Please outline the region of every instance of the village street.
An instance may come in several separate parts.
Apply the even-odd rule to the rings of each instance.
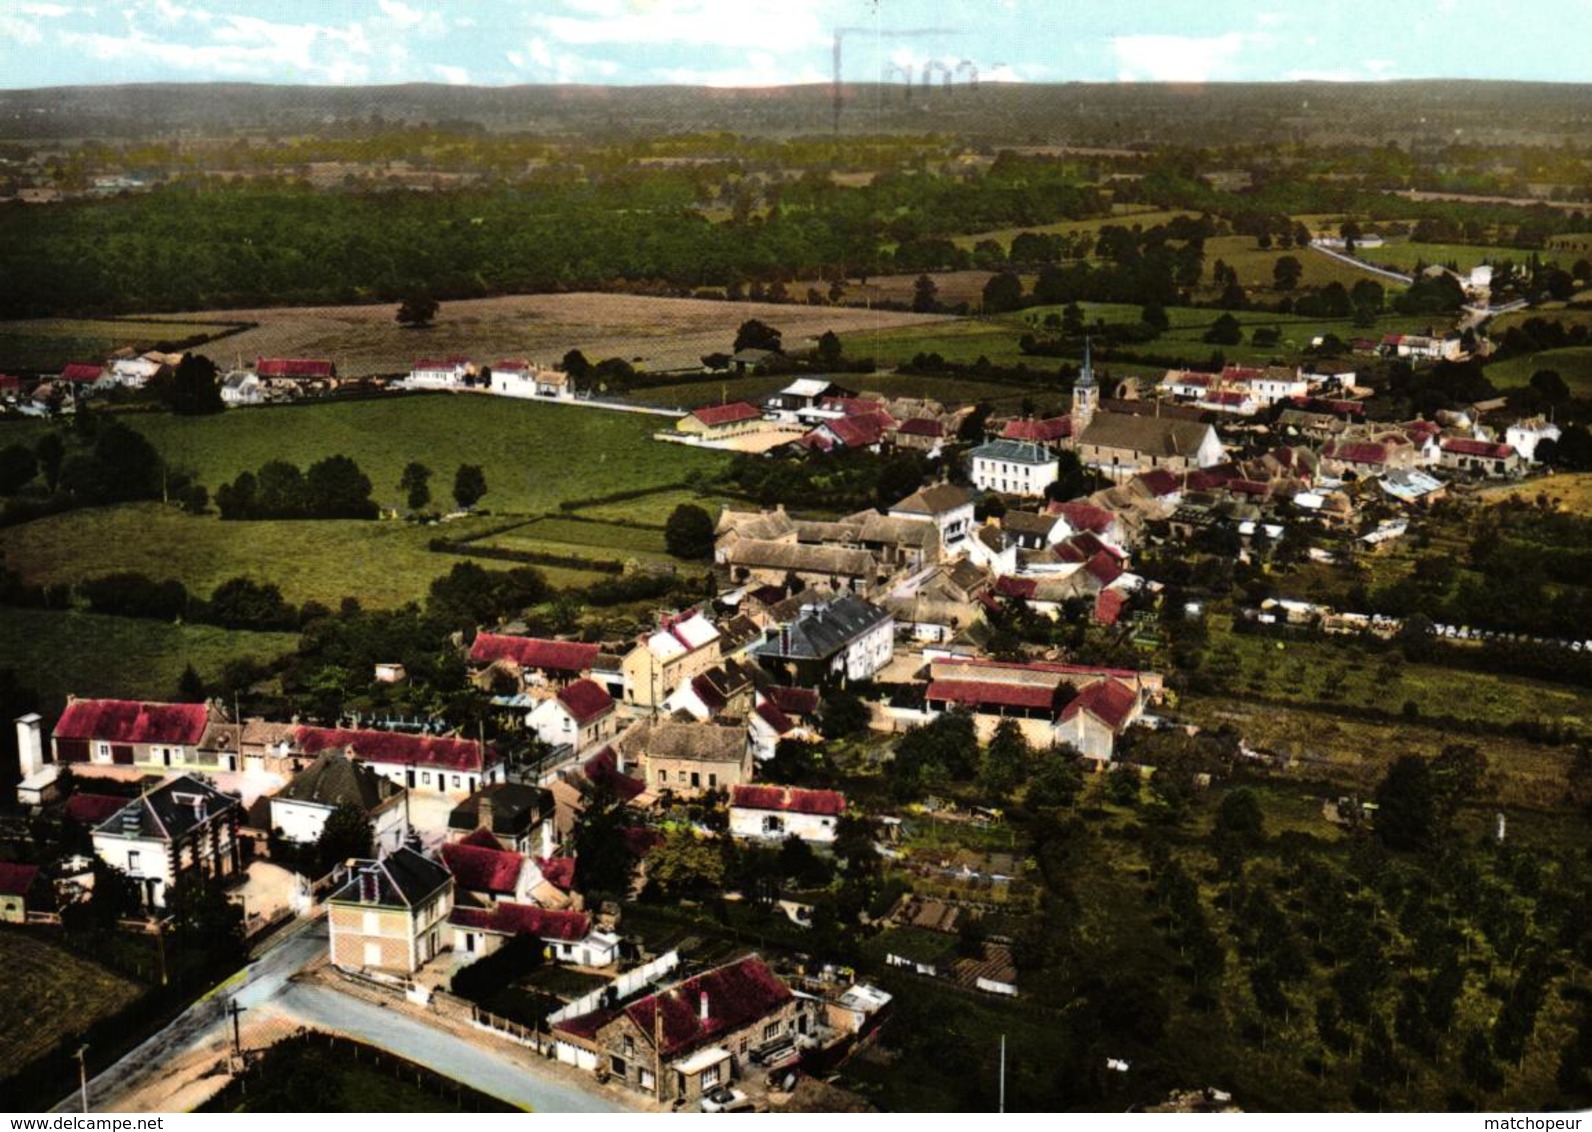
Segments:
[[[327,929],[323,918],[286,936],[231,980],[193,1004],[166,1027],[88,1082],[89,1110],[96,1112],[142,1112],[185,1111],[204,1101],[224,1082],[217,1069],[233,1040],[228,1007],[234,1001],[243,1008],[241,1028],[244,1047],[257,1048],[303,1027],[340,1033],[426,1065],[469,1086],[534,1111],[609,1112],[624,1108],[603,1096],[557,1079],[557,1071],[527,1051],[493,1049],[488,1038],[477,1042],[337,990],[334,984],[293,981],[327,953]],[[76,1090],[51,1110],[60,1113],[80,1111],[81,1099]]]

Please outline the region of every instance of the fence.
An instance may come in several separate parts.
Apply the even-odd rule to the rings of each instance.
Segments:
[[[680,963],[679,952],[671,950],[663,955],[614,979],[607,985],[570,1002],[548,1017],[549,1024],[590,1013],[602,1007],[606,1001],[622,1000],[677,968]]]

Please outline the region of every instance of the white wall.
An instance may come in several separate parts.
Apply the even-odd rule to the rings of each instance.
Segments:
[[[732,837],[747,839],[766,839],[782,841],[793,834],[805,841],[819,843],[832,843],[835,839],[837,818],[832,816],[755,809],[731,806],[730,811],[730,830]],[[764,828],[769,821],[778,822],[778,828],[772,831]]]

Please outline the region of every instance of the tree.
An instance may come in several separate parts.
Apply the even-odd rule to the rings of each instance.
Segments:
[[[628,896],[636,862],[623,833],[633,816],[609,784],[598,784],[585,799],[585,805],[577,820],[573,836],[576,857],[575,888],[585,894],[589,905],[595,906],[595,897],[602,895],[622,898]]]
[[[1233,345],[1241,343],[1243,339],[1242,326],[1231,313],[1224,313],[1216,319],[1203,337],[1204,342],[1222,345]]]
[[[378,509],[370,497],[372,489],[371,481],[351,458],[343,455],[334,455],[312,464],[305,476],[305,489],[313,517],[331,519],[335,518],[362,519],[377,517]]]
[[[1260,841],[1264,836],[1264,815],[1256,793],[1247,787],[1240,787],[1226,794],[1218,811],[1216,828],[1223,834],[1251,844]]]
[[[919,276],[914,283],[912,310],[918,313],[934,313],[939,309],[937,284],[932,278],[925,274]]]
[[[998,725],[983,755],[979,768],[978,781],[980,788],[996,799],[1004,799],[1011,795],[1027,778],[1033,756],[1032,749],[1016,719],[1003,719]]]
[[[839,739],[859,734],[867,730],[871,715],[867,706],[855,695],[843,689],[833,688],[825,692],[819,706],[818,717],[821,734],[827,739]]]
[[[35,478],[39,469],[39,462],[33,450],[19,444],[12,444],[0,450],[0,494],[10,495]],[[47,434],[46,439],[52,438],[54,434]]]
[[[243,953],[244,911],[242,905],[231,900],[218,883],[185,878],[166,893],[166,910],[173,922],[178,940],[185,949],[201,953],[212,963],[227,962]]]
[[[1029,805],[1044,808],[1060,808],[1072,805],[1083,788],[1083,776],[1078,767],[1076,752],[1070,747],[1051,748],[1043,758],[1029,785],[1027,799]]]
[[[749,349],[768,351],[774,353],[782,353],[782,332],[756,319],[749,319],[742,323],[737,332],[732,349],[736,352]]]
[[[453,497],[461,509],[468,510],[475,505],[488,490],[482,466],[463,464],[456,471],[453,487]]]
[[[713,553],[715,533],[713,520],[706,510],[694,504],[685,503],[675,507],[667,519],[665,530],[665,544],[669,553],[678,558],[690,560],[706,559]]]
[[[179,679],[177,697],[179,702],[190,703],[203,703],[205,699],[205,689],[203,681],[190,662],[185,668]]]
[[[592,365],[580,349],[570,349],[564,356],[561,362],[561,369],[573,379],[578,382],[583,382],[590,376]]]
[[[335,867],[350,859],[367,859],[374,856],[374,830],[370,820],[362,808],[350,801],[338,805],[327,817],[316,843],[316,853],[320,875],[324,875]]]
[[[1377,837],[1390,849],[1411,850],[1425,847],[1433,836],[1436,801],[1430,768],[1426,760],[1418,756],[1404,754],[1394,763],[1377,789],[1375,796],[1378,809],[1374,820]]]
[[[431,326],[441,306],[428,292],[413,292],[402,301],[397,311],[396,321],[403,326],[413,328],[422,328]]]
[[[1023,292],[1021,281],[1014,272],[1004,271],[991,276],[984,286],[982,296],[984,312],[989,315],[1017,310],[1022,306]]]
[[[206,608],[205,618],[208,622],[230,629],[283,630],[296,628],[297,612],[284,601],[279,587],[273,583],[259,583],[243,575],[221,583],[215,588]]]
[[[142,905],[139,884],[120,869],[95,856],[91,864],[93,885],[87,907],[92,924],[103,931],[113,929],[118,921],[136,916]]]
[[[1279,257],[1273,264],[1273,276],[1276,286],[1281,290],[1287,291],[1294,289],[1303,273],[1303,265],[1296,257],[1289,255]]]
[[[1538,370],[1531,375],[1529,382],[1530,388],[1537,391],[1549,405],[1559,405],[1569,400],[1571,396],[1571,392],[1567,384],[1556,370]]]
[[[648,853],[647,877],[649,885],[671,899],[714,892],[722,889],[725,871],[723,853],[714,841],[699,836],[689,828],[672,829],[661,842]]]
[[[43,473],[47,487],[53,492],[58,485],[60,472],[65,456],[65,444],[57,432],[49,432],[40,438],[35,447],[35,454],[38,460],[39,470]]]
[[[167,395],[164,399],[176,415],[204,415],[220,413],[225,408],[217,378],[217,367],[207,356],[185,353],[180,361],[170,382],[166,387]]]
[[[429,483],[432,473],[428,467],[417,461],[411,461],[404,468],[398,486],[400,491],[406,492],[406,505],[410,511],[419,511],[428,505],[431,499]]]
[[[829,369],[835,369],[843,359],[843,346],[837,335],[831,330],[826,330],[820,337],[817,344],[816,355],[820,364]]]

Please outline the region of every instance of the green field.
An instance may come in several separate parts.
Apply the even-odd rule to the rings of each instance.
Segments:
[[[1576,396],[1584,397],[1592,395],[1592,346],[1570,347],[1515,357],[1486,365],[1485,371],[1489,380],[1500,389],[1527,385],[1532,374],[1542,370],[1552,370],[1560,375]]]
[[[402,503],[397,483],[405,464],[417,459],[433,469],[432,492],[435,505],[448,506],[454,471],[464,462],[483,466],[489,489],[479,506],[494,512],[538,513],[553,509],[562,500],[680,482],[691,471],[712,471],[728,460],[722,452],[649,442],[652,432],[671,423],[660,416],[525,402],[501,397],[432,395],[240,410],[209,417],[140,414],[130,420],[174,466],[194,469],[200,482],[211,488],[277,458],[304,467],[339,452],[353,458],[374,484],[374,499],[391,507]],[[48,424],[29,420],[0,431],[0,442],[31,442]]]
[[[1096,233],[1103,227],[1108,225],[1149,228],[1182,216],[1196,217],[1197,213],[1186,210],[1149,210],[1138,212],[1126,212],[1103,218],[1080,220],[1065,220],[1052,223],[999,229],[952,237],[953,242],[959,247],[970,249],[983,240],[994,240],[1009,250],[1011,242],[1016,236],[1024,232],[1047,234],[1082,232]]]
[[[548,518],[534,521],[512,530],[486,538],[479,545],[511,550],[558,555],[572,555],[623,562],[634,560],[645,565],[677,565],[679,561],[666,552],[663,532],[651,529],[566,519]]]
[[[192,517],[155,502],[75,511],[0,530],[0,545],[7,565],[35,583],[77,582],[86,578],[119,571],[139,571],[156,579],[175,578],[202,597],[217,585],[239,574],[278,584],[287,600],[295,604],[314,599],[334,608],[344,596],[357,596],[367,607],[389,607],[424,598],[431,579],[446,572],[457,559],[428,551],[427,542],[441,533],[456,539],[485,528],[495,521],[478,517],[429,527],[395,520],[379,521],[336,520],[223,522],[213,514]],[[555,585],[579,585],[593,579],[588,573],[547,568],[548,580]]]
[[[1467,272],[1473,267],[1485,263],[1497,263],[1507,259],[1523,264],[1532,254],[1532,250],[1481,245],[1404,242],[1363,249],[1356,254],[1369,263],[1410,273],[1419,262],[1429,265],[1456,265],[1458,271]]]
[[[126,347],[141,353],[163,344],[174,344],[200,335],[216,336],[236,324],[154,319],[38,319],[0,322],[0,371],[19,369],[57,370],[69,362],[100,362],[117,350]]]
[[[166,699],[175,696],[182,671],[190,663],[205,681],[218,680],[227,661],[241,658],[265,663],[296,648],[298,637],[290,633],[238,632],[205,625],[173,625],[155,621],[90,614],[0,607],[0,667],[14,667],[22,683],[39,691],[45,712],[58,710],[69,693],[86,696]]]
[[[125,1008],[144,992],[141,986],[49,941],[39,930],[24,930],[7,925],[0,929],[0,956],[11,991],[0,1003],[0,1074],[10,1074],[51,1049],[67,1036],[81,1033],[95,1021]],[[8,625],[0,639],[8,643],[16,638]],[[0,611],[7,620],[13,611]]]
[[[1260,249],[1251,235],[1207,238],[1204,247],[1207,287],[1214,294],[1217,289],[1208,287],[1210,270],[1218,258],[1235,269],[1243,286],[1253,291],[1265,292],[1272,302],[1283,293],[1275,291],[1274,264],[1283,256],[1293,256],[1302,266],[1299,289],[1320,287],[1335,281],[1347,288],[1364,279],[1373,279],[1389,290],[1398,289],[1399,284],[1361,270],[1334,258],[1306,248],[1281,249],[1274,245],[1272,249]]]

